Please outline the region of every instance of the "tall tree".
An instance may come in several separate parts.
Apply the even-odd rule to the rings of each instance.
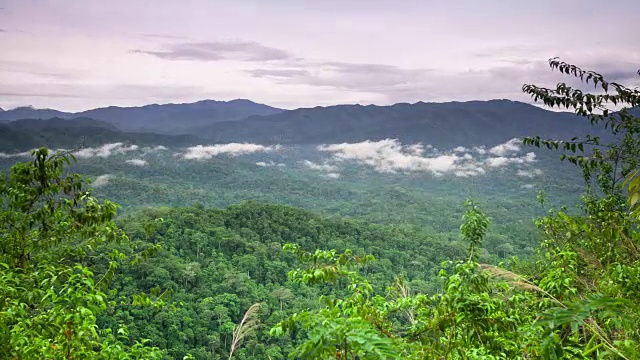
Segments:
[[[14,359],[151,359],[161,357],[156,349],[145,346],[145,340],[135,341],[133,346],[124,345],[131,342],[124,324],[116,329],[98,328],[95,316],[114,304],[105,293],[118,261],[124,257],[121,253],[113,252],[108,270],[97,277],[88,266],[95,258],[93,250],[102,243],[126,241],[127,237],[112,221],[118,205],[108,201],[100,202],[84,186],[85,180],[77,174],[66,174],[66,168],[74,159],[71,154],[61,153],[52,155],[45,149],[33,151],[34,161],[14,164],[8,177],[4,175],[0,178],[0,279],[0,352],[4,357]]]

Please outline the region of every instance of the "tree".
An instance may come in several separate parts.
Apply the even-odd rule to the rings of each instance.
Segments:
[[[294,296],[293,297],[293,293],[290,288],[283,287],[279,287],[275,289],[274,289],[271,294],[276,298],[277,298],[280,304],[280,310],[284,309],[283,308],[284,303],[286,303],[292,300]]]
[[[551,89],[530,85],[523,85],[523,91],[548,106],[568,109],[609,131],[608,142],[602,141],[600,137],[590,136],[568,140],[542,140],[538,137],[525,138],[525,143],[570,152],[562,157],[581,168],[586,182],[595,176],[599,188],[589,190],[583,198],[582,216],[569,216],[563,211],[554,212],[537,222],[546,237],[542,247],[547,255],[547,276],[538,283],[561,301],[542,316],[548,348],[558,355],[567,354],[567,341],[560,336],[570,330],[583,335],[574,337],[573,341],[584,346],[601,346],[603,350],[594,351],[594,355],[624,358],[636,358],[639,354],[639,336],[634,330],[640,323],[640,312],[634,302],[640,294],[640,259],[637,209],[633,211],[638,199],[638,170],[640,163],[640,119],[633,115],[640,103],[640,91],[608,80],[602,75],[553,58],[549,62],[551,68],[572,76],[587,84],[591,81],[597,93],[587,93],[562,83]],[[623,189],[626,183],[628,192],[627,202],[632,211],[625,204]]]
[[[35,160],[14,165],[8,177],[3,175],[0,179],[0,289],[0,351],[6,358],[25,359],[105,359],[120,358],[151,359],[161,357],[157,349],[147,347],[144,340],[135,341],[133,346],[124,345],[129,342],[127,327],[99,329],[95,316],[114,304],[105,293],[118,261],[123,259],[122,253],[112,252],[109,269],[97,279],[94,273],[87,265],[94,258],[93,250],[102,243],[126,241],[127,237],[112,221],[118,205],[106,200],[101,203],[84,188],[85,181],[77,174],[65,175],[65,168],[75,160],[71,154],[61,153],[50,155],[46,148],[31,152]]]
[[[613,140],[602,142],[601,137],[588,135],[584,138],[575,137],[570,140],[542,139],[538,137],[526,137],[524,143],[539,147],[543,145],[550,149],[562,149],[577,155],[564,155],[563,159],[567,159],[581,168],[587,181],[593,174],[597,176],[598,183],[604,192],[610,194],[617,191],[621,182],[637,173],[640,163],[640,119],[631,114],[631,109],[640,106],[640,91],[608,80],[601,74],[553,58],[548,61],[551,68],[565,74],[573,76],[586,84],[592,83],[597,92],[592,94],[560,82],[555,89],[526,84],[521,88],[536,101],[542,101],[546,106],[562,108],[574,111],[577,115],[585,117],[594,125],[599,125],[609,130]]]
[[[569,152],[562,157],[581,167],[587,184],[595,177],[597,188],[590,187],[582,200],[582,214],[571,215],[560,209],[536,221],[543,239],[537,258],[510,262],[511,269],[477,262],[489,220],[475,203],[468,201],[460,230],[462,237],[470,246],[465,260],[443,262],[440,274],[442,290],[432,295],[413,293],[400,280],[384,294],[378,293],[360,271],[362,263],[374,258],[353,256],[350,249],[341,254],[334,250],[306,252],[297,245],[285,245],[285,251],[293,251],[308,268],[292,270],[289,275],[294,281],[310,285],[324,283],[347,287],[321,298],[324,307],[297,313],[272,328],[273,335],[296,334],[305,338],[291,355],[304,358],[377,359],[416,359],[435,358],[458,359],[640,359],[640,308],[637,303],[640,293],[640,237],[637,210],[624,205],[626,201],[634,207],[639,202],[640,122],[626,107],[613,112],[606,104],[640,106],[640,93],[622,85],[608,82],[599,74],[551,58],[550,67],[599,86],[603,93],[589,94],[560,83],[554,90],[526,84],[522,89],[547,105],[570,108],[596,125],[602,125],[611,132],[606,143],[596,136],[567,140],[525,138],[526,144]],[[628,200],[623,195],[623,179],[627,179]]]

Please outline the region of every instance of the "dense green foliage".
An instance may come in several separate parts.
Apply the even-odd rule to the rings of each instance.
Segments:
[[[637,106],[640,102],[640,92],[607,82],[602,76],[552,59],[551,67],[586,80],[592,80],[604,90],[604,95],[585,94],[560,83],[555,91],[528,85],[523,89],[548,105],[563,105],[590,119],[593,123],[604,122],[619,139],[605,144],[590,137],[581,142],[574,139],[570,142],[532,138],[527,140],[529,144],[582,152],[589,144],[586,155],[564,156],[582,169],[587,182],[596,175],[597,189],[590,188],[583,198],[582,213],[572,216],[563,211],[552,211],[537,222],[544,236],[539,256],[528,261],[512,263],[509,270],[477,262],[475,254],[485,235],[489,221],[473,202],[469,202],[461,232],[470,245],[468,258],[444,267],[440,274],[444,282],[443,291],[431,295],[413,294],[400,277],[385,297],[376,295],[370,282],[360,271],[361,262],[347,251],[338,257],[334,252],[306,253],[294,245],[290,246],[309,266],[291,272],[290,277],[296,282],[308,284],[331,282],[338,278],[346,279],[350,295],[326,297],[323,308],[295,314],[272,329],[275,336],[305,330],[309,339],[296,349],[297,356],[307,358],[328,358],[337,352],[342,359],[416,358],[507,359],[613,358],[634,359],[640,357],[640,309],[636,301],[640,290],[640,263],[638,219],[626,203],[618,177],[630,178],[630,203],[637,204],[633,171],[637,168],[640,135],[639,120],[624,110],[613,114],[606,107],[607,103]],[[612,95],[608,93],[609,86],[616,90]]]
[[[527,144],[558,149],[583,172],[586,187],[571,187],[562,183],[580,177],[576,172],[548,172],[543,182],[559,187],[527,200],[520,184],[514,183],[515,169],[501,171],[489,180],[395,177],[378,174],[375,180],[366,180],[369,169],[358,167],[344,178],[326,184],[298,169],[279,174],[277,168],[265,168],[263,177],[252,177],[249,166],[257,160],[190,164],[169,163],[167,155],[146,159],[165,164],[163,168],[141,167],[97,190],[124,203],[128,210],[114,222],[117,205],[107,200],[98,201],[79,175],[68,175],[64,168],[74,158],[64,153],[50,156],[46,149],[35,151],[33,161],[15,164],[0,184],[0,263],[0,352],[12,358],[92,359],[96,358],[301,359],[632,359],[640,357],[640,267],[638,199],[639,120],[626,111],[614,112],[606,109],[606,103],[639,106],[639,91],[606,82],[602,76],[552,59],[551,66],[581,78],[596,79],[605,95],[586,94],[561,84],[554,90],[528,85],[523,90],[550,105],[561,105],[611,130],[612,136],[569,140],[527,138]],[[106,158],[76,167],[81,173],[100,174],[120,166]],[[561,206],[580,190],[586,189],[577,212]],[[278,203],[269,205],[254,201],[218,208],[248,198]],[[281,204],[291,204],[323,212],[310,212]],[[189,173],[190,179],[176,180],[181,172]],[[480,198],[462,205],[462,197]],[[531,226],[525,221],[539,217]]]
[[[107,297],[108,283],[119,260],[124,259],[116,253],[112,253],[104,273],[97,277],[88,263],[92,262],[94,249],[104,243],[124,241],[127,237],[111,222],[116,213],[116,205],[108,201],[101,203],[82,187],[83,183],[78,175],[63,176],[64,163],[69,163],[69,157],[64,154],[49,156],[46,148],[33,153],[35,160],[14,166],[9,177],[0,177],[0,269],[0,353],[4,358],[19,359],[140,359],[157,358],[160,352],[144,346],[141,339],[129,341],[125,324],[119,323],[112,328],[97,327],[96,317],[115,303]]]
[[[55,118],[50,118],[46,120],[32,119],[23,119],[5,123],[0,123],[0,152],[26,151],[44,146],[57,149],[73,149],[82,146],[98,146],[106,143],[123,142],[134,142],[141,145],[148,145],[184,146],[200,141],[196,137],[187,135],[173,136],[148,133],[139,133],[125,132],[107,123],[87,118],[73,118],[69,119]]]
[[[404,273],[412,287],[426,292],[435,291],[440,285],[435,279],[440,261],[452,258],[461,258],[466,252],[466,244],[433,234],[391,226],[374,225],[355,220],[331,219],[289,207],[248,203],[223,210],[205,209],[201,207],[149,209],[122,219],[122,227],[131,237],[133,244],[163,243],[163,248],[156,257],[138,266],[122,269],[127,275],[117,283],[121,294],[127,296],[140,290],[149,291],[156,286],[171,292],[173,301],[181,303],[177,311],[148,309],[144,310],[124,308],[104,321],[122,320],[130,324],[129,328],[134,337],[152,339],[154,344],[166,349],[170,358],[179,358],[189,351],[199,359],[215,358],[214,354],[222,355],[228,352],[234,324],[238,323],[247,309],[254,303],[260,302],[259,318],[262,324],[256,334],[245,341],[245,349],[238,351],[234,358],[281,358],[291,350],[295,341],[270,338],[268,330],[279,321],[299,310],[317,307],[316,297],[330,293],[340,287],[328,286],[318,289],[288,282],[287,271],[299,264],[295,256],[282,253],[283,245],[292,241],[308,251],[318,248],[352,249],[355,255],[376,254],[379,260],[364,270],[381,289],[399,273]],[[163,222],[152,222],[160,217]],[[154,224],[145,228],[144,224]]]

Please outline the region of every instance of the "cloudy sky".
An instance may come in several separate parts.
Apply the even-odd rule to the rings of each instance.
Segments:
[[[0,0],[0,108],[28,105],[74,111],[103,106],[245,98],[279,107],[290,108],[343,103],[388,104],[399,102],[436,101],[502,98],[527,100],[520,90],[523,83],[553,85],[564,78],[548,70],[546,60],[554,56],[604,73],[617,81],[638,84],[634,74],[640,65],[640,22],[636,21],[640,8],[639,0],[482,0],[431,1],[427,0],[185,0]]]

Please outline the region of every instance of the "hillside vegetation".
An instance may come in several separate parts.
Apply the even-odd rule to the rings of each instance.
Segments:
[[[526,167],[534,155],[506,155],[499,146],[494,159],[463,158],[494,172],[494,178],[456,176],[443,178],[431,167],[434,159],[451,159],[453,152],[425,158],[420,147],[385,147],[429,170],[432,177],[397,180],[388,162],[368,157],[348,175],[330,178],[334,183],[323,184],[306,172],[294,170],[271,180],[242,176],[259,160],[267,173],[276,176],[280,154],[267,159],[167,165],[164,175],[144,166],[149,161],[165,162],[177,156],[207,156],[202,147],[150,158],[118,158],[119,163],[109,163],[110,171],[129,166],[139,170],[128,177],[101,177],[89,189],[84,177],[67,171],[78,155],[81,173],[97,174],[113,159],[110,152],[152,151],[123,144],[54,153],[44,148],[32,152],[30,161],[14,162],[25,155],[4,154],[3,161],[14,165],[0,180],[0,281],[0,353],[16,359],[506,359],[634,359],[640,357],[640,254],[639,211],[640,120],[625,110],[610,113],[608,104],[640,106],[640,92],[604,80],[602,76],[553,59],[550,67],[596,84],[605,93],[593,96],[560,84],[555,90],[525,84],[524,91],[546,105],[563,107],[609,132],[611,137],[559,138],[527,137],[523,145],[553,149],[581,172],[545,172],[560,176],[541,180],[558,184],[557,192],[539,193],[536,202],[516,193],[524,188],[514,182],[519,173],[534,170]],[[311,168],[346,172],[344,163],[311,161]],[[115,218],[118,205],[95,194],[99,192],[129,203],[122,216]],[[197,187],[212,168],[223,176],[207,182],[210,194]],[[297,200],[276,186],[283,178],[290,193],[310,194]],[[234,205],[227,204],[261,195],[273,204],[249,201]],[[295,201],[320,213],[282,205]],[[379,170],[388,170],[377,180],[361,180]],[[492,169],[488,165],[508,162],[518,166]],[[186,171],[194,179],[177,181],[176,174]],[[564,181],[583,182],[583,187],[560,186]],[[473,167],[451,169],[483,173]],[[90,154],[100,161],[82,163]],[[416,190],[422,186],[432,186],[424,193]],[[461,201],[466,195],[481,199]],[[210,153],[228,148],[210,147]],[[435,169],[449,171],[439,163]]]

